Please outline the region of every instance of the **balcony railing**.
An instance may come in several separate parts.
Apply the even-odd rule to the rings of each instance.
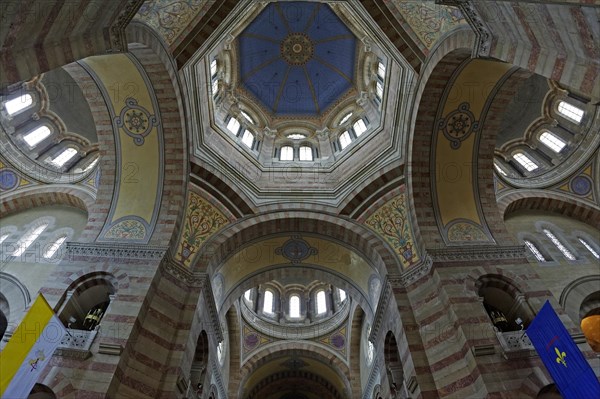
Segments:
[[[93,331],[70,329],[66,329],[67,333],[63,338],[55,353],[62,356],[85,358],[89,357],[91,354],[90,348],[97,334],[97,331]]]
[[[525,331],[511,331],[509,332],[497,332],[496,334],[501,345],[505,356],[508,357],[512,357],[533,356],[535,353],[535,349]]]

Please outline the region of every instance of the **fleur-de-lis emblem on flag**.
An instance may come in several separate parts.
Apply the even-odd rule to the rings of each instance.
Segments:
[[[561,363],[566,367],[567,367],[566,360],[566,352],[562,352],[556,347],[555,346],[555,351],[557,355],[556,361],[557,363]]]

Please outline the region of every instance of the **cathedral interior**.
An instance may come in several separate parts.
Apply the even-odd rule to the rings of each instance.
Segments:
[[[28,398],[352,399],[449,398],[562,398],[524,330],[548,300],[596,374],[600,374],[600,3],[596,1],[355,0],[339,1],[169,0],[51,1],[5,1],[1,3],[0,124],[0,348],[5,346],[38,293],[44,296],[68,331]]]

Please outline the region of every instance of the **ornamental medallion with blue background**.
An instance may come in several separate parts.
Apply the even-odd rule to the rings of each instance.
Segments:
[[[17,174],[13,171],[9,169],[0,169],[0,190],[4,191],[8,191],[14,189],[18,184],[20,179]]]
[[[578,195],[583,196],[587,196],[591,192],[592,186],[592,182],[590,178],[584,175],[580,175],[573,178],[570,182],[570,188],[572,192]]]

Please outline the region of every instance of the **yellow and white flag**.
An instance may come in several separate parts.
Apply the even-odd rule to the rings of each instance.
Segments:
[[[0,394],[2,399],[26,399],[29,394],[66,332],[65,328],[43,296],[40,294],[29,310],[0,354]]]

